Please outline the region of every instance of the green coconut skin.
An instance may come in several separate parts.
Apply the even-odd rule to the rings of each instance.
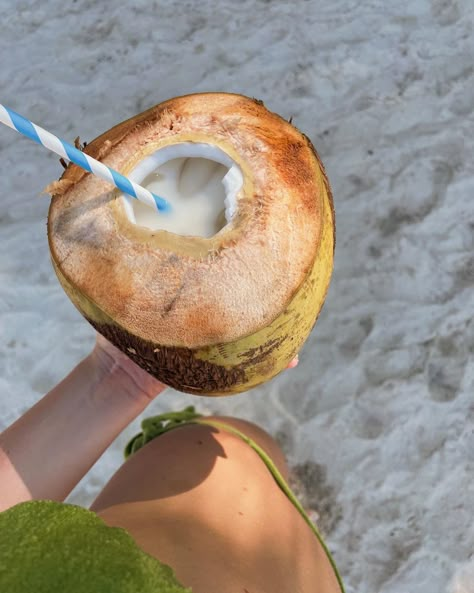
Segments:
[[[141,550],[126,530],[108,526],[94,513],[78,506],[49,501],[33,501],[18,504],[0,514],[0,592],[5,593],[191,593],[191,589],[183,587],[176,579],[172,569]]]

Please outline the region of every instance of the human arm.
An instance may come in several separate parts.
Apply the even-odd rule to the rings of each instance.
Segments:
[[[44,499],[63,501],[75,486],[124,428],[141,413],[154,398],[165,389],[164,385],[140,368],[98,334],[94,351],[83,360],[55,387],[27,412],[0,435],[0,511],[27,500]]]
[[[63,501],[72,490],[126,426],[138,416],[156,396],[160,394],[166,387],[137,365],[98,333],[96,344],[91,354],[84,359],[55,387],[12,425],[0,435],[0,511],[27,500],[45,499]],[[290,363],[289,368],[296,366],[297,358]]]

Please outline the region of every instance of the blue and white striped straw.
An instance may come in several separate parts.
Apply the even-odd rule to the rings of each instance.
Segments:
[[[172,210],[169,203],[164,199],[149,191],[71,145],[38,126],[12,110],[0,104],[0,122],[47,148],[65,159],[74,163],[89,172],[111,183],[128,195],[133,197],[159,211],[163,212]]]

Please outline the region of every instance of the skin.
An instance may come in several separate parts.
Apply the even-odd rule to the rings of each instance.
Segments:
[[[113,477],[91,507],[111,526],[123,527],[131,533],[142,549],[173,567],[180,582],[191,587],[194,593],[244,593],[340,593],[336,577],[317,539],[286,496],[276,485],[272,476],[258,455],[239,438],[225,431],[202,425],[188,425],[163,434],[132,455]],[[235,427],[250,437],[269,454],[284,477],[288,478],[288,468],[281,450],[272,438],[257,426],[245,421],[226,417],[210,417]]]
[[[91,507],[108,524],[127,528],[144,550],[172,566],[182,583],[193,588],[193,593],[316,593],[340,593],[336,577],[321,546],[298,512],[279,488],[259,456],[239,438],[225,431],[204,425],[192,425],[178,428],[152,441],[129,458],[110,480]],[[95,348],[63,381],[0,435],[0,511],[27,500],[44,499],[63,501],[115,438],[165,387],[98,334]],[[288,470],[283,454],[274,440],[260,428],[244,420],[221,417],[216,419],[240,429],[265,450],[286,479]]]
[[[98,334],[94,350],[73,369],[70,374],[13,424],[0,435],[0,511],[27,500],[44,499],[63,501],[76,485],[125,427],[140,414],[155,397],[163,391],[166,387],[134,364]]]

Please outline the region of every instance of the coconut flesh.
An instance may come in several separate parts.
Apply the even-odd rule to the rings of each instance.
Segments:
[[[164,230],[180,235],[212,237],[231,221],[237,206],[237,195],[243,185],[243,177],[240,167],[226,154],[219,148],[210,144],[185,142],[161,148],[141,161],[128,175],[130,179],[167,200],[171,206],[171,212],[157,212],[141,202],[123,194],[121,196],[126,214],[131,223],[155,230]]]

